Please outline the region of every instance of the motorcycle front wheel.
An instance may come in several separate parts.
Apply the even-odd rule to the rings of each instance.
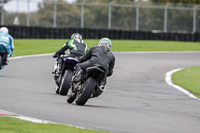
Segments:
[[[63,76],[62,76],[59,90],[59,94],[62,95],[67,95],[68,91],[70,87],[70,83],[73,75],[73,72],[70,70],[66,70]]]
[[[94,89],[95,89],[96,84],[96,80],[92,77],[88,78],[88,79],[82,89],[82,92],[81,90],[77,96],[76,104],[78,105],[82,105],[83,106],[85,104],[92,94]]]

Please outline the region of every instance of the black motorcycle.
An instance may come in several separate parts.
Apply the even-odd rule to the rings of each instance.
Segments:
[[[74,67],[79,61],[78,61],[77,57],[73,57],[68,55],[62,55],[58,58],[62,58],[63,60],[63,64],[62,66],[58,66],[58,64],[56,61],[54,70],[53,75],[54,73],[54,79],[57,86],[56,89],[56,93],[62,95],[67,95],[68,91],[70,87],[70,82],[71,80],[73,75]],[[58,69],[61,69],[61,73],[58,74]],[[63,68],[58,68],[58,67],[62,67]]]
[[[85,105],[89,98],[98,97],[104,90],[105,92],[105,86],[100,86],[101,83],[104,79],[106,75],[106,70],[104,67],[100,66],[93,66],[95,67],[91,67],[87,68],[87,69],[85,74],[82,74],[81,81],[77,82],[73,82],[73,80],[72,79],[71,86],[71,87],[68,93],[67,100],[68,103],[72,103],[75,99],[76,104],[79,105]],[[73,76],[76,77],[76,76],[77,75]]]
[[[7,50],[3,44],[0,44],[2,47],[3,45],[4,50],[0,50],[0,71],[5,65],[4,59],[6,55],[7,57],[6,52],[7,54]]]

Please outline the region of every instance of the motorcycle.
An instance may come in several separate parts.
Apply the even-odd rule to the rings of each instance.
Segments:
[[[102,66],[93,66],[95,67],[90,67],[86,69],[86,73],[84,74],[82,74],[81,79],[79,82],[73,82],[73,80],[72,78],[71,86],[68,93],[67,98],[67,102],[69,103],[73,103],[75,99],[75,103],[78,105],[85,105],[85,104],[88,100],[88,99],[92,98],[97,97],[102,94],[105,90],[106,89],[105,86],[100,86],[101,82],[105,79],[106,73],[106,69]],[[77,77],[76,76],[76,74],[74,74],[73,78]]]
[[[59,67],[61,67],[57,62],[57,60],[54,67],[54,73],[53,71],[54,77],[54,78],[56,85],[56,93],[62,95],[67,95],[68,91],[70,87],[70,82],[72,78],[74,69],[74,66],[79,62],[77,58],[75,57],[74,57],[67,55],[63,55],[59,56],[63,59],[63,64],[61,70],[61,72],[59,75],[58,69],[60,69]]]
[[[6,56],[7,50],[3,44],[0,44],[0,47],[4,47],[2,48],[4,49],[0,50],[0,70],[4,68],[5,66],[4,62],[3,61],[5,57],[3,56]]]

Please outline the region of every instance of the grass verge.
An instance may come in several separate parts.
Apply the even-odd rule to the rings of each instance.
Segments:
[[[172,77],[172,79],[173,83],[174,83],[182,87],[195,95],[195,96],[200,98],[200,66],[196,66],[198,67],[194,67],[186,68],[173,74]]]
[[[183,42],[163,41],[142,41],[124,40],[112,40],[112,51],[200,51],[200,43],[190,42]],[[62,45],[68,40],[62,39],[15,39],[14,41],[15,45],[15,49],[13,55],[14,56],[28,55],[46,53],[53,53],[55,52],[62,47]],[[87,47],[97,46],[99,40],[87,39],[86,38],[85,43],[89,46]]]
[[[102,131],[90,130],[86,129],[82,129],[74,127],[70,127],[65,125],[59,124],[44,124],[34,123],[26,121],[25,121],[18,119],[9,117],[5,117],[3,116],[1,117],[0,118],[0,132],[3,133],[108,133],[110,132]]]

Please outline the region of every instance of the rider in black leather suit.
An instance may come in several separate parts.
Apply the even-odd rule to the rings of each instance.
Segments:
[[[74,78],[75,82],[80,81],[81,78],[81,74],[89,67],[95,66],[97,65],[101,65],[105,67],[107,71],[107,76],[111,76],[113,72],[113,70],[115,63],[115,58],[111,51],[110,52],[111,45],[111,41],[107,38],[102,38],[99,42],[99,46],[91,47],[86,54],[81,57],[80,58],[79,62],[76,66],[76,72],[78,73],[75,79]],[[104,80],[103,80],[101,85],[104,86],[105,86],[106,82],[106,76]]]

